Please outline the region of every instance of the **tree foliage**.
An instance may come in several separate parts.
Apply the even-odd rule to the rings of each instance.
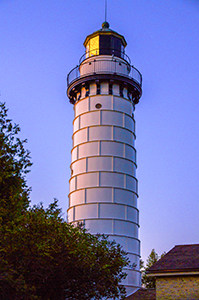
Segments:
[[[148,257],[146,262],[146,266],[144,266],[144,262],[142,259],[140,262],[140,268],[142,276],[142,285],[146,288],[155,288],[155,278],[153,277],[149,277],[147,274],[147,270],[155,263],[166,254],[164,253],[160,256],[156,253],[155,249],[152,249],[152,250]]]
[[[12,123],[10,119],[7,116],[7,110],[4,103],[0,103],[0,199],[1,203],[0,208],[0,226],[6,226],[6,224],[13,221],[14,222],[19,214],[25,212],[29,205],[29,194],[30,190],[27,186],[25,176],[29,171],[29,167],[31,166],[30,157],[29,151],[25,150],[24,145],[26,142],[26,140],[21,140],[18,136],[20,129],[18,125]]]
[[[4,300],[27,299],[40,299],[44,300],[57,299],[83,299],[125,299],[125,288],[120,284],[126,275],[122,269],[129,264],[126,254],[119,245],[110,241],[103,235],[94,236],[90,234],[80,225],[75,227],[64,221],[56,200],[45,209],[42,204],[31,207],[29,201],[29,194],[30,190],[27,185],[25,176],[31,165],[29,152],[24,147],[25,141],[21,141],[18,136],[20,129],[7,118],[7,111],[4,104],[0,104],[1,129],[0,134],[0,164],[1,168],[0,179],[0,220],[1,224],[0,233],[0,299]]]

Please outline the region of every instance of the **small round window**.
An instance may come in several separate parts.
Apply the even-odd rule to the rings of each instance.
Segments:
[[[98,103],[94,106],[98,109],[99,109],[103,106],[99,103]]]

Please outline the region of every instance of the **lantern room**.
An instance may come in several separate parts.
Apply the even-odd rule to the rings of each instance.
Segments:
[[[124,50],[127,44],[125,38],[121,35],[114,31],[109,28],[109,24],[108,22],[104,22],[101,29],[97,31],[92,34],[87,36],[84,45],[86,49],[86,54],[85,58],[86,58],[97,55],[111,55],[122,58],[124,59],[125,55],[124,54]]]

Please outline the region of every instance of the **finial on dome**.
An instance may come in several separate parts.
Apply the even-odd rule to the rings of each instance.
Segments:
[[[102,23],[102,28],[104,29],[108,29],[110,27],[109,23],[105,21],[105,22]]]
[[[107,0],[105,0],[105,22],[103,22],[102,27],[102,29],[108,29],[109,27],[109,23],[107,21]]]

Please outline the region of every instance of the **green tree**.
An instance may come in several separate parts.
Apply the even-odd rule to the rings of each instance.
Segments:
[[[17,217],[22,214],[26,211],[29,205],[29,194],[30,190],[27,186],[25,176],[29,172],[29,168],[31,165],[29,151],[25,150],[24,145],[26,142],[26,140],[20,140],[18,136],[20,129],[18,125],[12,123],[10,119],[8,119],[7,114],[7,110],[4,103],[0,103],[0,199],[1,203],[0,208],[0,226],[6,226],[8,223],[16,221]]]
[[[82,226],[74,227],[67,223],[61,218],[60,211],[57,206],[57,200],[45,210],[41,204],[28,210],[23,219],[20,220],[20,225],[15,226],[12,230],[8,232],[4,241],[4,255],[0,255],[6,263],[4,266],[0,282],[0,290],[5,290],[0,299],[96,299],[120,297],[122,299],[125,294],[125,289],[118,284],[125,276],[122,269],[127,263],[125,255],[120,246],[108,241],[106,237],[102,236],[96,236],[89,234]]]
[[[125,298],[125,289],[120,283],[126,276],[122,269],[129,264],[126,254],[118,244],[111,242],[103,235],[94,236],[88,233],[81,225],[74,227],[64,220],[56,200],[45,209],[42,204],[30,208],[29,197],[30,190],[27,185],[25,176],[31,165],[29,152],[24,149],[25,141],[21,141],[18,136],[20,130],[18,126],[12,124],[11,120],[7,118],[7,111],[4,104],[0,104],[0,121],[1,125],[0,136],[0,219],[1,224],[0,231],[0,299],[4,300],[37,299],[47,300],[56,299],[80,299],[84,300],[91,299]]]
[[[146,288],[155,288],[155,278],[153,277],[149,277],[146,272],[147,272],[148,269],[161,258],[166,254],[164,253],[159,257],[160,256],[156,253],[155,249],[152,249],[152,250],[148,257],[146,262],[146,266],[144,266],[144,262],[141,260],[140,264],[140,268],[142,276],[142,285]]]

